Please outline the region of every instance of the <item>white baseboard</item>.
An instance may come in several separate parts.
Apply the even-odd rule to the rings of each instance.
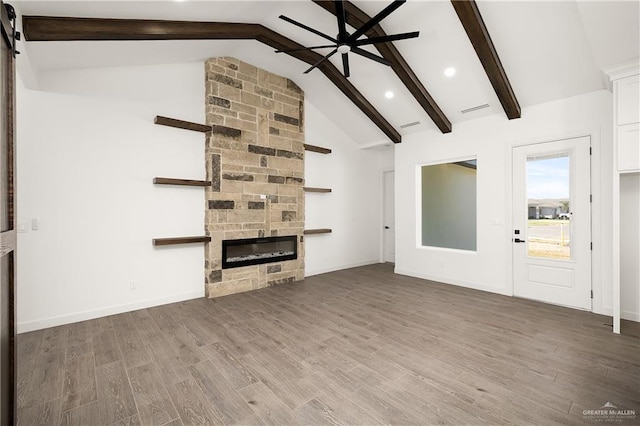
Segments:
[[[110,315],[118,314],[161,305],[204,297],[204,290],[202,291],[189,293],[162,298],[142,301],[126,304],[113,306],[63,315],[23,322],[17,324],[17,333],[23,333],[53,327],[93,319]]]
[[[480,285],[476,283],[457,280],[453,280],[449,278],[432,275],[396,268],[394,272],[398,274],[437,282],[447,284],[478,290],[509,296],[512,296],[506,289],[502,289]]]
[[[621,318],[627,320],[638,322],[640,322],[640,313],[636,312],[626,311],[622,311],[621,314]]]
[[[429,275],[400,269],[396,269],[395,272],[399,274],[438,282],[448,284],[484,291],[500,294],[508,296],[512,296],[508,291],[484,286],[473,283],[456,280],[452,280],[448,278]],[[638,322],[640,322],[640,313],[628,311],[621,311],[621,318],[627,320]],[[594,313],[609,316],[613,316],[613,311],[611,307],[602,306],[600,309],[591,311]]]
[[[637,322],[640,322],[640,313],[636,312],[622,310],[621,313],[621,319]],[[597,313],[594,309],[594,313],[613,317],[613,308],[609,306],[610,307],[603,307]]]
[[[309,271],[310,270],[305,270],[305,277],[308,277],[321,274],[332,272],[340,270],[352,268],[374,264],[380,263],[378,259],[374,259],[370,260],[364,261],[359,262],[328,267]]]

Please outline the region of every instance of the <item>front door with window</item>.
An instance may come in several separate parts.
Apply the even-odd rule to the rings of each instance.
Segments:
[[[513,251],[514,296],[591,311],[591,268],[590,137],[582,137],[564,140],[517,147],[513,149],[513,231],[512,235]]]

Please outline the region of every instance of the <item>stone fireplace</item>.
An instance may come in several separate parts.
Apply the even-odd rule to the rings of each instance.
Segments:
[[[207,297],[216,297],[304,279],[304,190],[304,95],[300,88],[292,81],[233,58],[223,57],[206,60],[206,121],[214,129],[207,138],[206,157],[207,179],[213,183],[206,190],[206,203],[205,228],[212,241],[205,245],[205,281]],[[226,248],[239,246],[251,240],[264,241],[271,237],[294,237],[296,252],[294,258],[283,256],[274,262],[267,259],[262,263],[222,268],[223,240]]]

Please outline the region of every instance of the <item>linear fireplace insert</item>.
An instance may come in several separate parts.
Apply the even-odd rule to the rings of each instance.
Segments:
[[[273,237],[231,240],[222,240],[222,268],[225,269],[237,267],[297,259],[297,236],[284,236],[280,237]]]

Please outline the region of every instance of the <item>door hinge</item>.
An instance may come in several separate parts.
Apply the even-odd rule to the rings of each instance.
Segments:
[[[589,155],[592,155],[592,149],[593,148],[589,147]]]
[[[593,289],[592,291],[591,289],[590,294],[591,299],[593,299]]]
[[[593,201],[593,196],[594,195],[590,194],[590,203],[594,202]]]
[[[593,242],[591,242],[590,245],[590,250],[593,250]]]

